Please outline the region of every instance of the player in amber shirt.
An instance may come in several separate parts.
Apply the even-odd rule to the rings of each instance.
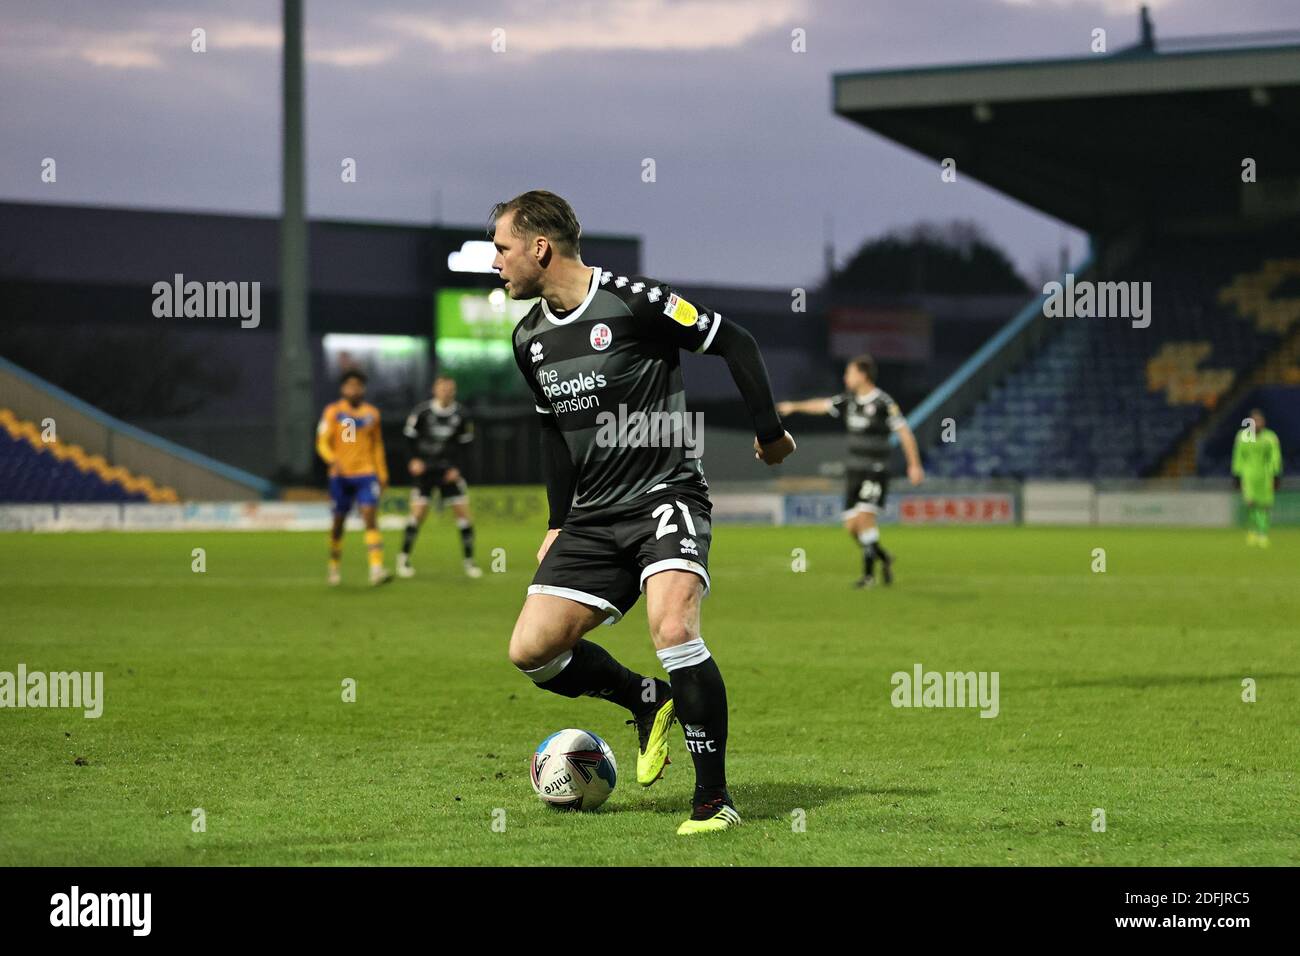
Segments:
[[[333,507],[328,578],[330,586],[341,582],[340,565],[344,524],[354,502],[358,507],[364,522],[372,586],[391,580],[391,574],[383,566],[382,537],[377,527],[377,513],[380,494],[388,479],[378,408],[364,401],[366,378],[360,371],[353,370],[345,373],[340,381],[340,400],[325,407],[317,429],[316,451],[329,467],[329,486]]]

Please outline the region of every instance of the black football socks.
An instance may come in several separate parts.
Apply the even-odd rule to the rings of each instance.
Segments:
[[[696,786],[694,804],[698,806],[718,797],[729,799],[726,792],[725,757],[728,728],[728,715],[725,685],[719,669],[701,637],[677,646],[658,650],[657,654],[669,676],[677,720],[682,724],[696,772]]]
[[[874,563],[877,558],[887,564],[892,560],[891,555],[884,549],[879,540],[879,529],[874,527],[858,534],[858,540],[862,549],[863,557],[864,577],[869,578],[873,577]]]
[[[631,671],[616,660],[603,648],[583,638],[569,651],[536,669],[524,671],[539,687],[565,697],[593,696],[608,699],[637,715],[655,705],[644,698],[657,696],[655,682]]]
[[[472,523],[467,519],[457,519],[463,557],[466,560],[472,560],[474,555],[474,531]],[[405,527],[403,543],[401,553],[409,557],[412,551],[419,532],[419,526],[414,519],[410,519]]]
[[[420,527],[414,519],[409,519],[405,527],[404,532],[403,544],[400,553],[409,557],[413,547]]]
[[[459,529],[464,560],[473,560],[474,544],[474,531],[471,522],[467,519],[457,519],[457,523]]]

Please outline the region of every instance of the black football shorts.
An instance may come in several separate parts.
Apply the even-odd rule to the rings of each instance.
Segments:
[[[606,611],[606,625],[616,623],[636,603],[648,577],[663,570],[687,570],[701,577],[707,595],[709,588],[708,557],[711,540],[711,507],[706,494],[692,489],[667,489],[646,495],[644,503],[622,504],[610,508],[576,509],[567,520],[539,566],[528,592],[564,597]]]
[[[843,518],[848,518],[853,514],[860,511],[878,514],[884,510],[889,484],[889,473],[885,471],[876,471],[864,469],[849,469],[846,473],[846,482]]]
[[[427,503],[436,487],[442,504],[452,504],[464,501],[467,495],[467,484],[462,475],[454,482],[445,480],[449,468],[427,465],[425,469],[414,481],[412,498],[415,503]]]

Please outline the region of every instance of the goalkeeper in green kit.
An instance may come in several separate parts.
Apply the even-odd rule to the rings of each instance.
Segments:
[[[1274,502],[1274,492],[1279,482],[1282,468],[1280,445],[1276,433],[1266,428],[1262,410],[1255,409],[1250,412],[1248,425],[1237,434],[1233,447],[1231,471],[1242,494],[1246,508],[1247,544],[1267,547],[1270,512]]]

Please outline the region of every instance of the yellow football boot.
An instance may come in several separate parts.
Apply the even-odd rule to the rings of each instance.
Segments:
[[[726,830],[740,826],[742,821],[738,812],[726,797],[719,797],[695,808],[691,817],[680,825],[677,831],[677,835],[688,835]]]
[[[628,722],[636,727],[638,736],[637,779],[640,786],[649,787],[661,778],[665,768],[670,762],[668,758],[668,744],[669,732],[675,722],[674,702],[670,696],[665,696],[658,708]]]

